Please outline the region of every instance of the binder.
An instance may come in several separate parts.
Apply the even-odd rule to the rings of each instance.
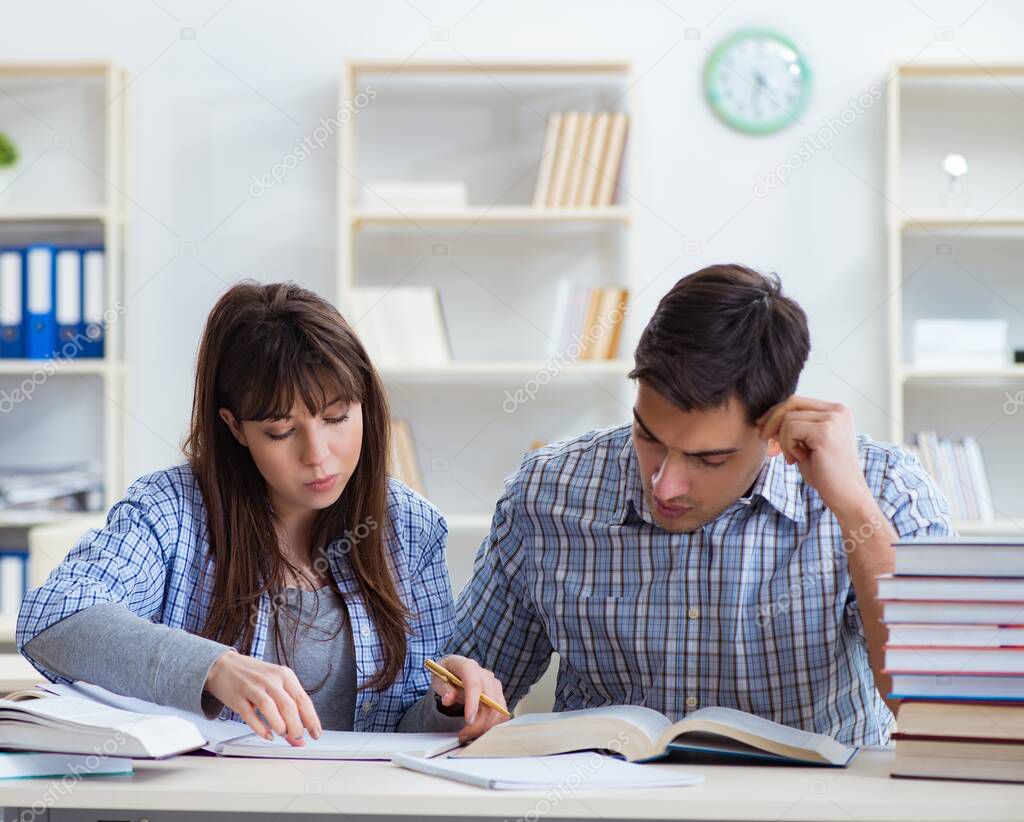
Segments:
[[[104,345],[105,253],[102,247],[81,248],[82,262],[82,319],[84,332],[83,349],[79,356],[91,358],[102,358],[104,354]]]
[[[56,252],[56,302],[57,346],[59,355],[71,360],[82,353],[82,343],[84,339],[82,319],[82,256],[78,249],[62,249]]]
[[[31,245],[25,252],[26,268],[24,318],[23,332],[26,358],[43,359],[51,357],[56,347],[57,339],[56,317],[54,304],[56,271],[55,266],[55,247],[47,245]]]
[[[0,358],[11,359],[24,357],[23,322],[24,278],[24,255],[21,250],[5,249],[0,252]]]

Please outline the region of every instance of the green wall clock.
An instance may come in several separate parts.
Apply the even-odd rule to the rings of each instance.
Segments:
[[[794,42],[779,33],[763,28],[751,28],[736,32],[717,45],[707,61],[704,73],[704,93],[713,112],[727,125],[747,134],[764,135],[776,132],[798,119],[807,106],[811,89],[811,71],[807,62]]]

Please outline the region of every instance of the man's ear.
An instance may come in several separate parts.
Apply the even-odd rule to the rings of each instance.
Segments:
[[[219,408],[219,415],[229,428],[236,440],[244,447],[248,447],[245,435],[240,425],[231,411],[226,408]]]
[[[774,438],[770,438],[768,442],[767,453],[767,457],[775,457],[782,453],[781,445],[778,440]]]

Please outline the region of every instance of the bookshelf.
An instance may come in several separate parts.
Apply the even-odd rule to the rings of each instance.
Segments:
[[[129,238],[128,195],[129,190],[131,94],[127,72],[112,62],[0,63],[0,129],[11,136],[20,149],[19,177],[0,197],[0,247],[42,243],[73,246],[102,245],[105,250],[104,305],[119,316],[106,326],[104,356],[98,359],[45,360],[0,359],[0,390],[7,396],[31,382],[33,391],[0,414],[0,464],[57,464],[90,460],[102,464],[105,506],[112,504],[124,490],[125,381],[124,330],[126,311],[115,311],[126,303],[125,250]],[[34,576],[56,563],[51,556],[41,566],[32,551],[30,529],[57,524],[76,529],[84,514],[61,512],[0,512],[0,546],[29,549],[29,574]],[[0,644],[14,642],[14,617],[0,618]]]
[[[1019,137],[1024,129],[1024,65],[971,65],[915,65],[897,67],[888,91],[886,177],[888,257],[888,310],[891,431],[892,441],[907,442],[916,432],[929,428],[948,438],[976,437],[985,460],[995,512],[994,521],[955,520],[954,525],[965,536],[1024,536],[1024,496],[1019,493],[1019,468],[1024,454],[1024,413],[1017,414],[1014,400],[1024,388],[1024,364],[1015,364],[1009,351],[1004,364],[985,367],[921,367],[914,364],[912,346],[914,321],[925,318],[1006,319],[1010,349],[1024,349],[1024,284],[1017,269],[1024,247],[1024,189],[1014,187],[1024,176],[1024,157],[1019,150]],[[969,168],[958,187],[952,186],[940,163],[948,152],[965,155]]]
[[[373,100],[344,121],[338,133],[338,306],[345,315],[350,288],[429,285],[438,289],[452,353],[451,361],[436,365],[389,362],[381,367],[395,417],[409,421],[426,494],[443,512],[450,526],[449,563],[456,592],[469,577],[473,554],[486,533],[505,478],[515,471],[534,441],[550,442],[629,419],[632,395],[627,375],[634,335],[632,317],[627,314],[617,352],[611,359],[564,361],[528,402],[507,414],[502,400],[550,368],[555,295],[561,278],[583,287],[613,286],[637,292],[630,235],[635,212],[626,191],[630,167],[635,167],[636,113],[630,89],[632,70],[628,62],[537,60],[476,62],[468,59],[448,61],[349,61],[340,84],[339,111],[352,109],[358,95],[373,89]],[[630,117],[617,197],[607,206],[535,207],[532,202],[550,117],[565,111],[621,111]],[[399,208],[372,195],[375,181],[460,182],[466,186],[466,203],[447,207]]]

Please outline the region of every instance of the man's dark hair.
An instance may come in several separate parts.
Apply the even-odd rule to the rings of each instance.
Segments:
[[[783,295],[777,275],[766,276],[739,264],[711,265],[679,280],[661,300],[643,332],[635,352],[635,366],[628,377],[641,380],[683,411],[721,408],[733,395],[744,404],[751,424],[770,408],[793,394],[811,347],[806,315],[796,302]]]

